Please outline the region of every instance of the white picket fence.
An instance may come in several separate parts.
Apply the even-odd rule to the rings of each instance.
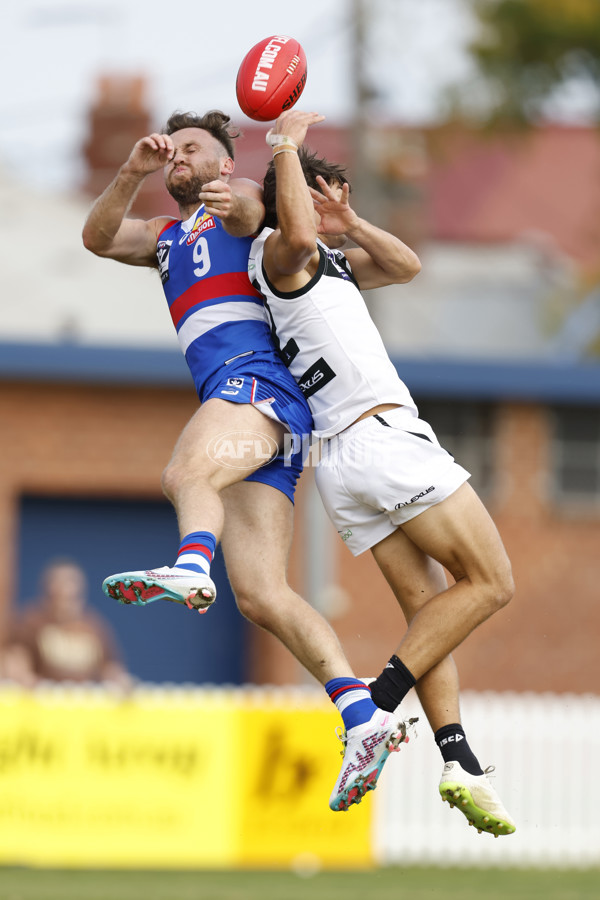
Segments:
[[[470,743],[483,766],[496,765],[494,785],[517,825],[516,833],[496,839],[485,833],[478,835],[458,810],[441,801],[437,786],[443,767],[431,730],[416,699],[403,703],[404,715],[418,715],[417,738],[391,757],[383,772],[376,793],[376,814],[374,844],[380,864],[422,864],[444,866],[591,867],[600,865],[600,697],[575,695],[464,693],[462,700],[462,720]]]

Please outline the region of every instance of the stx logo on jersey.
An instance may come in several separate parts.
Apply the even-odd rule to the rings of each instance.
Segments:
[[[163,285],[167,283],[170,277],[168,265],[169,263],[169,254],[173,240],[163,241],[165,240],[157,242],[157,253],[158,269],[161,279]]]
[[[298,380],[299,387],[306,398],[311,396],[336,377],[336,374],[322,357],[311,366],[304,373]]]
[[[187,245],[191,245],[197,239],[200,234],[209,229],[216,227],[214,217],[204,212],[203,215],[196,220],[192,230],[188,236],[186,242]]]

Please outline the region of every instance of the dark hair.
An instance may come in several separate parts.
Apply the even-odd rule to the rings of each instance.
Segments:
[[[298,150],[298,155],[305,178],[308,186],[319,190],[319,185],[316,179],[319,174],[329,184],[337,184],[341,186],[348,181],[345,168],[338,164],[330,162],[326,159],[319,157],[303,146]],[[276,176],[274,160],[270,160],[263,182],[265,213],[264,226],[277,228],[276,195]]]
[[[211,110],[201,117],[194,112],[185,112],[175,111],[169,118],[161,133],[170,135],[185,128],[197,128],[207,131],[226,149],[228,156],[234,159],[234,140],[240,136],[240,131],[229,125],[230,117],[218,110]]]

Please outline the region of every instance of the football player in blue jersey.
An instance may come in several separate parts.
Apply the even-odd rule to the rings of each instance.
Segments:
[[[228,116],[216,110],[200,117],[190,113],[172,115],[164,131],[139,139],[113,181],[93,205],[83,230],[84,245],[93,253],[131,265],[158,269],[175,327],[202,404],[181,434],[163,477],[163,489],[176,509],[182,541],[174,565],[110,575],[102,586],[109,597],[140,605],[159,599],[172,600],[203,612],[209,608],[217,594],[209,570],[216,543],[221,540],[227,571],[240,610],[247,618],[274,634],[325,688],[341,713],[346,728],[367,728],[368,734],[352,771],[346,766],[336,808],[346,809],[374,787],[386,757],[406,739],[406,727],[393,716],[377,709],[365,684],[354,677],[336,636],[326,620],[287,585],[286,570],[292,536],[294,488],[303,464],[299,458],[283,459],[284,434],[308,435],[313,423],[307,403],[273,345],[266,310],[246,271],[252,237],[260,228],[264,214],[261,189],[255,183],[233,177],[235,136]],[[163,167],[166,187],[179,205],[180,219],[161,216],[147,221],[128,217],[129,209],[145,177]],[[368,725],[373,716],[378,721],[375,730]]]
[[[277,340],[296,380],[303,385],[313,416],[316,436],[323,439],[321,459],[314,475],[328,515],[354,556],[370,550],[400,603],[409,627],[387,666],[371,685],[372,697],[380,708],[393,713],[415,683],[444,761],[439,793],[460,809],[477,829],[498,835],[513,833],[515,826],[470,748],[460,721],[458,678],[450,653],[481,623],[509,602],[514,592],[510,563],[494,522],[468,482],[469,475],[440,445],[429,424],[419,418],[417,407],[391,362],[359,290],[410,281],[421,267],[413,251],[396,237],[359,217],[349,204],[350,189],[342,169],[302,147],[308,128],[322,121],[322,116],[293,109],[283,113],[266,137],[274,152],[264,180],[265,228],[252,244],[249,261],[250,278],[265,298]],[[346,765],[352,768],[366,738],[364,726],[346,731]],[[454,583],[448,587],[443,566],[453,575]],[[344,253],[340,250],[348,238],[355,244]],[[338,800],[337,784],[330,802],[334,807]],[[376,718],[369,724],[376,734]]]

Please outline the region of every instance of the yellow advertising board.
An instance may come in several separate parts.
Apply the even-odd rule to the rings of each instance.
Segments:
[[[45,865],[175,866],[198,865],[228,866],[234,862],[229,836],[233,823],[238,771],[231,742],[214,738],[231,734],[235,726],[236,704],[223,698],[212,703],[208,695],[202,704],[137,698],[120,701],[98,694],[55,694],[2,696],[0,721],[0,860]]]
[[[371,834],[371,796],[367,796],[360,805],[345,812],[331,812],[328,801],[342,761],[340,754],[342,746],[334,735],[339,716],[329,701],[322,705],[312,707],[289,704],[271,707],[265,705],[241,711],[242,730],[245,735],[241,803],[239,808],[241,832],[239,863],[245,867],[257,866],[332,867],[364,867],[372,863]]]
[[[330,704],[281,697],[278,701],[242,691],[136,691],[126,699],[91,690],[52,690],[29,693],[5,688],[0,690],[0,863],[66,867],[201,868],[310,866],[321,867],[368,866],[371,862],[371,796],[345,814],[330,812],[328,798],[342,759],[333,733],[339,717]]]

